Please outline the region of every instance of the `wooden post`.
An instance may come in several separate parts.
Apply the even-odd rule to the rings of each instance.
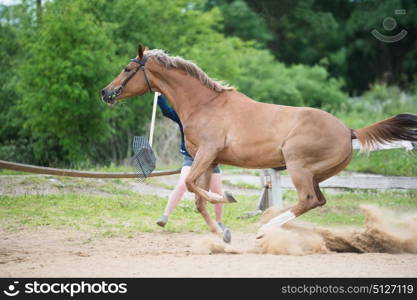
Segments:
[[[257,210],[263,211],[270,207],[274,207],[283,208],[282,196],[281,181],[281,177],[279,171],[272,169],[262,169],[260,178],[263,189],[257,205]]]
[[[263,187],[261,196],[260,197],[258,202],[257,209],[263,211],[269,207],[270,205],[270,200],[272,196],[272,191],[271,178],[269,174],[267,169],[262,169],[260,178],[261,182],[261,186]]]

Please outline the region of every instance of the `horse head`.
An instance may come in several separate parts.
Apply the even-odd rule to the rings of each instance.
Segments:
[[[146,72],[145,68],[148,58],[144,53],[145,48],[139,43],[136,57],[129,62],[127,66],[123,69],[115,79],[103,89],[101,91],[101,99],[106,103],[111,105],[120,100],[126,98],[138,95],[142,95],[148,91],[152,91]]]

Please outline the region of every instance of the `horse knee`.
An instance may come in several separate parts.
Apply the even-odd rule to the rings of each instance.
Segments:
[[[185,183],[185,187],[188,191],[192,192],[194,191],[193,186],[194,188],[194,184],[191,180],[187,179],[186,179]]]
[[[203,200],[199,199],[195,201],[197,202],[195,203],[197,211],[201,213],[205,210],[205,204]]]

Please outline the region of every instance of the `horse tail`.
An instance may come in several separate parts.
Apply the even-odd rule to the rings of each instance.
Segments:
[[[353,130],[352,128],[352,139],[358,139],[361,145],[361,151],[369,151],[375,148],[380,144],[385,144],[390,142],[402,140],[416,142],[417,140],[417,115],[413,114],[399,114],[395,116],[361,129]]]

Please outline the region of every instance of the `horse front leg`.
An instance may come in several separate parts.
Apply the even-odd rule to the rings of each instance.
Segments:
[[[197,193],[195,193],[195,200],[196,207],[199,212],[200,213],[207,224],[211,232],[220,235],[222,232],[218,225],[216,224],[210,216],[207,210],[206,206],[207,202],[202,196]],[[196,187],[203,190],[208,190],[210,185],[210,181],[212,173],[212,171],[210,168],[202,174],[198,179],[196,182]]]
[[[225,191],[223,195],[208,191],[209,188],[210,178],[208,178],[208,186],[204,188],[199,187],[197,181],[207,170],[211,170],[210,175],[214,167],[212,164],[218,152],[212,148],[206,148],[200,148],[197,152],[192,165],[189,173],[185,181],[188,191],[194,193],[198,196],[207,201],[213,204],[222,203],[233,203],[237,202],[233,196],[229,193]]]
[[[224,203],[237,202],[233,199],[231,202],[230,197],[223,197],[222,195],[208,191],[210,185],[210,181],[213,169],[213,165],[212,164],[218,152],[212,148],[206,147],[198,150],[188,175],[185,181],[188,191],[194,193],[196,197],[196,206],[198,210],[203,217],[212,232],[219,234],[223,233],[219,227],[211,218],[206,209],[206,202],[217,203]]]

